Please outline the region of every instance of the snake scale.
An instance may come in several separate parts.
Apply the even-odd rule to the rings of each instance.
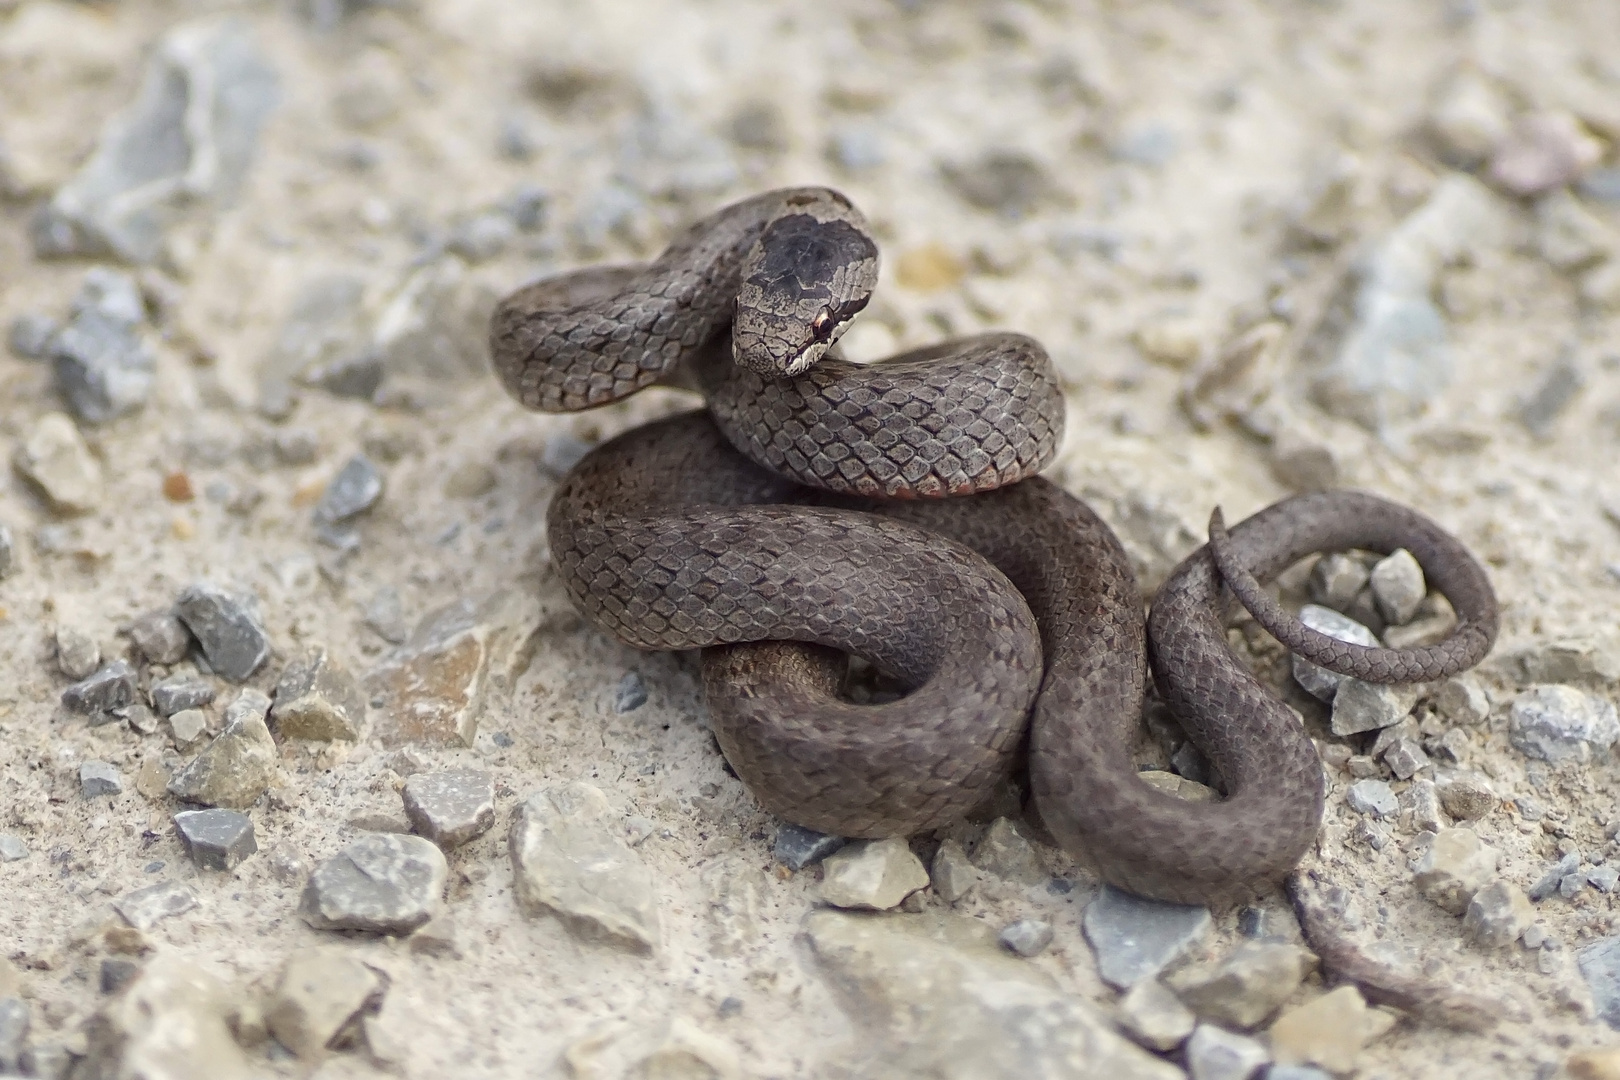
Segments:
[[[984,333],[863,366],[827,354],[876,285],[877,249],[858,210],[830,188],[776,190],[727,206],[693,225],[648,265],[583,269],[522,288],[500,303],[491,321],[490,349],[500,381],[523,406],[555,413],[595,407],[659,383],[702,390],[709,408],[637,427],[591,451],[564,479],[547,512],[550,551],[572,601],[596,625],[638,649],[703,649],[703,679],[714,731],[729,762],[763,805],[795,824],[855,838],[910,834],[951,824],[985,803],[1026,757],[1035,811],[1059,843],[1110,882],[1145,896],[1199,903],[1247,896],[1286,875],[1313,841],[1323,809],[1322,766],[1300,722],[1228,649],[1222,622],[1234,596],[1289,647],[1318,664],[1374,682],[1439,679],[1479,661],[1495,639],[1496,602],[1482,570],[1461,545],[1421,515],[1368,494],[1337,492],[1289,498],[1226,530],[1217,514],[1209,543],[1186,558],[1159,591],[1147,618],[1122,544],[1089,506],[1035,474],[1057,453],[1065,399],[1045,351],[1028,336]],[[1385,552],[1406,546],[1458,609],[1459,629],[1442,644],[1414,650],[1360,649],[1311,632],[1268,598],[1262,584],[1311,552],[1353,547]],[[1150,660],[1157,691],[1224,780],[1223,802],[1193,805],[1140,781],[1130,755],[1142,713]],[[841,695],[849,653],[871,662],[912,689],[897,701],[858,705]]]

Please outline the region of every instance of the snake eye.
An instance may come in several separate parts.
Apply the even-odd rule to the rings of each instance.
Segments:
[[[837,319],[832,309],[823,309],[813,320],[810,326],[813,341],[819,343],[827,341],[830,337],[837,324]]]

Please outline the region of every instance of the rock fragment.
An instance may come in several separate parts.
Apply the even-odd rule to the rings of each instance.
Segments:
[[[47,413],[34,423],[16,453],[15,465],[19,473],[34,484],[57,512],[70,515],[86,514],[97,508],[103,496],[103,479],[100,465],[90,452],[73,421],[63,413]]]
[[[81,764],[79,774],[81,790],[86,799],[102,796],[116,796],[123,791],[123,780],[117,768],[108,763],[99,761],[88,761]]]
[[[1313,566],[1308,583],[1309,594],[1314,605],[1323,606],[1341,613],[1349,608],[1369,580],[1369,569],[1361,558],[1341,553],[1331,553],[1321,557]],[[1336,637],[1331,630],[1321,627],[1312,627]],[[1352,638],[1340,638],[1340,640],[1356,640]]]
[[[1337,1075],[1354,1072],[1361,1049],[1388,1031],[1395,1024],[1395,1018],[1387,1012],[1368,1008],[1360,992],[1355,986],[1346,985],[1287,1011],[1273,1023],[1269,1030],[1272,1052],[1278,1063],[1286,1065],[1318,1065]]]
[[[1410,686],[1397,686],[1367,683],[1357,679],[1344,678],[1333,698],[1333,709],[1330,727],[1334,735],[1345,736],[1393,726],[1409,715],[1417,699],[1417,690]]]
[[[845,838],[820,833],[804,827],[784,822],[778,830],[773,847],[773,855],[779,863],[796,873],[808,866],[818,863],[847,844]]]
[[[71,679],[84,679],[97,670],[101,659],[100,649],[93,638],[76,628],[64,625],[57,628],[55,638],[58,666]]]
[[[1210,1024],[1200,1024],[1186,1042],[1184,1050],[1191,1080],[1248,1080],[1271,1060],[1271,1055],[1261,1043],[1253,1039],[1230,1032]]]
[[[1164,1052],[1175,1050],[1193,1031],[1197,1022],[1195,1014],[1156,978],[1139,980],[1119,1001],[1121,1028],[1134,1040],[1148,1049]]]
[[[817,892],[823,901],[836,907],[884,910],[898,906],[905,897],[929,884],[929,877],[921,862],[902,839],[891,838],[877,841],[855,841],[823,861],[824,877]]]
[[[383,494],[383,480],[375,465],[364,454],[357,454],[347,462],[326,488],[315,510],[316,522],[329,526],[341,525],[374,506]]]
[[[359,741],[365,717],[366,702],[355,679],[331,658],[325,646],[312,646],[303,658],[289,665],[278,682],[271,716],[281,737],[328,741]]]
[[[657,896],[651,872],[615,829],[616,815],[600,790],[582,782],[574,782],[534,795],[515,813],[508,841],[519,903],[532,914],[552,914],[578,933],[644,952],[658,947],[660,930]]]
[[[1562,883],[1571,876],[1576,875],[1580,865],[1580,856],[1578,852],[1569,852],[1545,872],[1529,890],[1528,899],[1538,902],[1549,898],[1560,890]]]
[[[212,808],[201,810],[182,811],[174,815],[173,820],[195,865],[202,869],[228,872],[258,850],[252,821],[248,816],[235,810]]]
[[[635,672],[628,672],[620,680],[615,690],[614,703],[615,712],[621,714],[635,710],[645,704],[648,698],[647,689],[640,675]]]
[[[1620,1030],[1620,936],[1608,936],[1597,940],[1579,950],[1576,957],[1577,965],[1591,992],[1597,1017],[1613,1029]]]
[[[227,710],[224,726],[218,737],[171,780],[167,789],[176,797],[206,806],[246,809],[268,789],[279,763],[279,751],[263,720],[271,702],[261,692],[251,689],[242,691]]]
[[[1265,1021],[1290,997],[1317,963],[1316,956],[1299,946],[1278,942],[1245,942],[1213,968],[1181,972],[1169,982],[1182,1001],[1204,1020],[1242,1029],[1252,1029]]]
[[[1338,640],[1371,647],[1379,644],[1377,637],[1369,628],[1334,609],[1317,604],[1307,604],[1300,609],[1299,618],[1304,625]],[[1297,683],[1320,700],[1332,702],[1339,687],[1348,677],[1332,672],[1294,654],[1291,658],[1292,672]],[[1360,562],[1344,556],[1329,556],[1329,558],[1340,558],[1360,569],[1364,581],[1367,572]]]
[[[110,998],[86,1025],[86,1055],[78,1070],[94,1076],[142,1077],[151,1080],[250,1080],[256,1074],[233,1037],[228,1020],[235,998],[227,986],[205,969],[173,952],[160,952],[144,963],[138,975],[117,995]]]
[[[1389,785],[1382,780],[1364,779],[1351,784],[1347,794],[1347,804],[1356,812],[1387,820],[1396,816],[1399,810],[1397,798]]]
[[[1157,975],[1201,942],[1209,933],[1213,922],[1207,908],[1145,900],[1106,885],[1085,910],[1082,929],[1096,956],[1099,973],[1105,982],[1124,990],[1142,979]]]
[[[945,1080],[1022,1080],[1034,1076],[1093,1076],[1121,1080],[1182,1080],[1182,1071],[1129,1043],[1084,999],[1059,991],[1041,969],[1007,954],[996,942],[994,931],[975,920],[955,915],[862,915],[821,908],[806,919],[803,930],[815,962],[842,1007],[863,1035],[851,1075],[929,1076]]]
[[[1374,565],[1370,573],[1370,584],[1374,600],[1382,617],[1391,625],[1404,625],[1415,616],[1427,593],[1427,586],[1422,569],[1413,555],[1404,548],[1397,550]]]
[[[1431,766],[1431,761],[1418,742],[1412,738],[1402,737],[1397,739],[1384,751],[1383,759],[1397,778],[1403,780],[1409,780],[1418,772]]]
[[[146,314],[136,280],[127,274],[98,267],[89,271],[76,299],[73,320],[52,339],[48,352],[53,365],[57,392],[77,417],[88,423],[99,424],[135,411],[145,404],[154,386],[155,360],[140,338],[138,328]]]
[[[94,717],[109,714],[114,710],[124,708],[135,702],[137,691],[136,674],[127,662],[119,659],[107,665],[89,677],[65,689],[61,699],[64,706],[73,711]]]
[[[1487,781],[1479,778],[1462,776],[1445,781],[1438,788],[1441,804],[1450,816],[1460,821],[1472,821],[1482,819],[1498,806],[1499,800]]]
[[[28,855],[28,849],[26,843],[20,838],[11,834],[0,834],[0,862],[12,862],[24,860]]]
[[[1464,919],[1464,930],[1483,947],[1497,949],[1513,944],[1534,920],[1535,914],[1529,899],[1522,890],[1508,882],[1498,879],[1479,889],[1470,900]]]
[[[211,669],[226,679],[240,683],[250,677],[270,656],[270,644],[251,601],[207,582],[199,582],[182,591],[176,605],[176,613],[199,642]]]
[[[1471,726],[1481,723],[1488,717],[1491,705],[1489,697],[1472,677],[1463,676],[1447,680],[1434,692],[1434,702],[1437,712],[1451,723]]]
[[[1051,944],[1054,934],[1051,924],[1042,920],[1030,919],[1020,919],[1003,928],[998,939],[1003,946],[1020,956],[1033,957],[1045,951]]]
[[[1455,915],[1463,915],[1473,895],[1491,879],[1497,867],[1498,854],[1496,850],[1482,843],[1473,831],[1463,828],[1440,830],[1420,860],[1415,872],[1415,883],[1419,892],[1445,910]]]
[[[0,523],[0,580],[4,579],[12,573],[16,566],[15,557],[15,543],[10,529],[4,525]]]
[[[438,847],[420,837],[392,834],[371,834],[360,838],[317,866],[307,882],[299,906],[299,914],[312,928],[332,930],[358,930],[403,936],[427,922],[440,908],[449,867]]]
[[[137,650],[151,662],[159,664],[174,664],[184,659],[189,650],[192,639],[184,624],[174,614],[167,612],[158,612],[142,616],[131,625],[129,635]]]
[[[41,312],[36,311],[23,313],[14,318],[7,332],[7,346],[14,355],[22,359],[37,360],[45,357],[50,345],[60,328],[55,319]]]
[[[1518,197],[1535,196],[1572,183],[1602,158],[1602,145],[1585,132],[1576,118],[1566,112],[1550,111],[1530,114],[1519,119],[1495,149],[1488,167],[1492,183]]]
[[[490,773],[472,769],[450,769],[435,773],[420,773],[408,779],[402,791],[405,812],[417,833],[447,851],[466,843],[488,831],[494,824],[494,779]]]
[[[150,695],[153,708],[160,716],[171,717],[182,711],[196,710],[213,702],[216,694],[211,684],[195,676],[182,674],[170,677],[151,686]]]
[[[1415,780],[1408,791],[1408,798],[1412,808],[1413,827],[1422,832],[1437,833],[1444,825],[1441,815],[1441,805],[1436,785],[1430,779]]]
[[[970,862],[960,843],[954,839],[948,838],[941,843],[930,866],[930,878],[934,893],[953,905],[967,895],[979,881],[979,872]]]
[[[113,906],[133,928],[143,931],[149,930],[162,920],[186,912],[198,906],[198,898],[189,886],[177,881],[165,881],[130,892],[114,902]]]
[[[177,746],[183,748],[193,743],[207,731],[207,717],[200,709],[183,709],[169,717],[171,732]],[[166,776],[163,781],[164,788],[169,781]]]
[[[1620,736],[1620,719],[1612,702],[1570,686],[1545,685],[1531,688],[1516,696],[1510,710],[1509,742],[1528,757],[1554,762],[1568,760],[1588,761],[1596,751],[1608,749]]]
[[[356,1039],[362,1012],[375,1012],[380,1006],[388,984],[381,975],[354,957],[325,948],[306,948],[293,953],[286,962],[265,1010],[266,1025],[276,1040],[302,1060],[311,1061]]]
[[[1033,845],[1025,836],[1016,823],[1005,817],[997,817],[973,849],[971,859],[974,866],[983,873],[1016,885],[1033,885],[1045,881],[1048,876]]]

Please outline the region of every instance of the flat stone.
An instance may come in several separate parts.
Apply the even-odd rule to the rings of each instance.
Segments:
[[[1528,899],[1539,902],[1546,899],[1558,892],[1563,881],[1578,871],[1581,859],[1578,852],[1569,852],[1545,872],[1529,890]]]
[[[47,413],[33,424],[16,453],[15,464],[18,471],[35,485],[57,512],[65,514],[85,514],[99,506],[103,495],[103,479],[100,465],[90,452],[72,419],[61,413]]]
[[[1186,1042],[1184,1051],[1191,1080],[1248,1080],[1271,1060],[1271,1055],[1260,1042],[1209,1024],[1200,1024]]]
[[[279,766],[280,754],[264,720],[270,702],[263,694],[250,688],[243,690],[228,708],[223,729],[217,737],[169,782],[168,791],[183,800],[208,806],[244,809],[252,805],[268,788]]]
[[[373,507],[383,494],[383,480],[375,465],[364,454],[357,454],[347,462],[326,488],[315,510],[316,521],[329,525],[340,525]]]
[[[1171,1051],[1182,1044],[1193,1031],[1197,1022],[1196,1015],[1157,979],[1147,978],[1137,982],[1119,1001],[1119,1018],[1121,1029],[1137,1043],[1149,1049],[1164,1052]]]
[[[1300,609],[1299,618],[1304,625],[1338,640],[1371,647],[1379,645],[1379,640],[1371,629],[1332,608],[1309,603]],[[1291,658],[1292,675],[1299,685],[1320,700],[1332,702],[1339,687],[1348,677],[1328,670],[1296,655]],[[1349,560],[1360,568],[1360,561]]]
[[[921,862],[902,838],[890,838],[881,840],[855,841],[823,861],[824,877],[817,892],[821,900],[836,907],[884,910],[898,906],[906,897],[929,884],[929,877]]]
[[[99,647],[92,637],[73,627],[59,626],[56,631],[55,638],[58,666],[63,673],[72,679],[83,679],[95,672],[100,664],[101,656]]]
[[[1406,624],[1416,615],[1427,593],[1427,585],[1421,566],[1410,552],[1402,547],[1374,564],[1369,577],[1373,597],[1380,613],[1387,623],[1397,626]]]
[[[1282,942],[1244,942],[1213,968],[1182,971],[1170,980],[1170,985],[1184,1003],[1204,1020],[1242,1029],[1252,1029],[1265,1021],[1297,990],[1307,974],[1317,966],[1317,957],[1302,947]]]
[[[298,1058],[308,1061],[317,1059],[356,1036],[361,1011],[375,1011],[381,1004],[388,985],[383,976],[354,957],[328,948],[307,948],[296,951],[287,959],[275,988],[266,1003],[265,1019],[270,1033]]]
[[[964,898],[977,884],[980,878],[978,870],[972,865],[960,843],[956,840],[947,838],[939,846],[930,867],[930,879],[934,893],[949,903],[954,904]]]
[[[214,672],[231,681],[240,683],[250,677],[270,656],[270,644],[252,604],[248,599],[206,582],[199,582],[182,591],[176,605],[176,613],[199,642],[209,666]]]
[[[783,823],[778,830],[772,851],[777,862],[796,872],[820,862],[847,844],[846,838],[823,834],[807,828],[789,823]]]
[[[56,194],[34,220],[31,230],[36,253],[43,257],[112,254],[127,262],[150,263],[162,254],[167,230],[182,219],[213,210],[233,200],[252,160],[258,132],[277,100],[276,74],[263,57],[248,21],[203,19],[174,26],[160,39],[147,64],[140,91],[128,108],[107,123],[89,160]]]
[[[79,771],[81,790],[86,799],[102,796],[115,796],[123,791],[123,780],[117,768],[106,762],[88,761],[81,764]]]
[[[192,638],[184,623],[174,614],[167,612],[156,612],[139,617],[129,628],[130,638],[139,652],[154,664],[174,664],[184,659],[190,649]]]
[[[1110,1080],[1183,1080],[1181,1070],[1124,1040],[1087,1000],[1060,991],[1045,972],[1004,952],[991,929],[974,919],[948,914],[866,916],[822,908],[807,916],[803,931],[816,965],[860,1035],[851,1076],[933,1077],[937,1080],[1024,1080],[1030,1077],[1075,1078],[1106,1077]]]
[[[1589,761],[1596,751],[1607,750],[1620,736],[1620,719],[1612,702],[1570,686],[1544,685],[1526,690],[1515,697],[1510,710],[1509,742],[1528,757],[1554,762],[1568,760]]]
[[[1115,988],[1126,989],[1145,978],[1154,977],[1203,941],[1210,932],[1212,921],[1208,908],[1174,904],[1143,899],[1106,885],[1086,909],[1083,919],[1083,930],[1096,955],[1099,975]]]
[[[640,675],[635,672],[628,672],[620,680],[615,689],[614,702],[615,712],[622,714],[635,710],[645,704],[648,698],[647,689]]]
[[[1497,807],[1500,801],[1488,782],[1477,777],[1457,777],[1438,784],[1439,799],[1447,814],[1460,821],[1474,821],[1485,817]]]
[[[1436,785],[1432,780],[1422,779],[1413,782],[1406,795],[1405,801],[1411,806],[1413,826],[1421,832],[1437,833],[1445,824],[1441,816],[1441,805]]]
[[[203,870],[229,871],[258,850],[253,823],[247,815],[230,809],[213,808],[201,810],[182,811],[174,815],[173,820],[195,864]]]
[[[64,689],[61,700],[64,706],[72,711],[93,716],[129,706],[136,700],[137,690],[136,673],[126,661],[116,659],[89,677]]]
[[[366,701],[355,678],[332,660],[325,646],[313,646],[300,660],[289,665],[278,682],[271,717],[281,738],[358,742],[361,736],[366,714]]]
[[[381,833],[363,836],[317,866],[306,884],[298,910],[305,922],[317,929],[366,931],[403,936],[427,922],[440,909],[449,867],[438,847],[420,837]]]
[[[971,855],[972,864],[984,874],[1018,885],[1032,885],[1044,882],[1048,876],[1033,845],[1010,818],[1000,817],[994,820],[974,848]]]
[[[1348,608],[1369,580],[1369,569],[1360,558],[1340,553],[1331,553],[1321,557],[1313,566],[1308,583],[1309,594],[1313,604],[1341,612]],[[1320,627],[1315,627],[1325,633],[1332,633]]]
[[[1500,949],[1512,944],[1534,921],[1535,913],[1530,901],[1522,890],[1506,881],[1497,879],[1479,889],[1470,900],[1464,919],[1464,931],[1485,948]]]
[[[492,682],[509,680],[511,665],[520,661],[522,642],[540,615],[530,598],[511,593],[494,595],[482,602],[461,600],[429,615],[406,643],[383,660],[365,679],[366,697],[380,702],[372,716],[372,739],[390,750],[415,744],[473,746]]]
[[[440,772],[416,774],[407,781],[402,791],[405,812],[416,832],[446,850],[451,850],[487,832],[494,824],[494,780],[490,773],[472,769],[451,769]]]
[[[1383,760],[1398,779],[1409,780],[1419,771],[1431,767],[1432,763],[1419,742],[1411,738],[1403,737],[1397,739],[1383,752]]]
[[[172,676],[152,686],[150,692],[151,705],[160,716],[169,717],[186,710],[197,710],[214,701],[216,693],[212,685],[197,676],[181,674]]]
[[[1335,1074],[1347,1074],[1355,1071],[1362,1048],[1389,1031],[1396,1021],[1390,1013],[1368,1008],[1359,990],[1350,985],[1345,985],[1286,1012],[1271,1025],[1269,1032],[1272,1054],[1278,1063],[1286,1065],[1317,1065]]]
[[[1620,882],[1620,870],[1611,865],[1600,865],[1589,871],[1586,876],[1588,882],[1601,893],[1607,894],[1613,891]]]
[[[11,834],[0,834],[0,862],[14,862],[26,859],[29,853],[26,843],[20,838]]]
[[[549,914],[560,918],[574,933],[646,952],[657,947],[661,934],[657,892],[651,871],[619,835],[617,816],[599,789],[577,781],[533,795],[515,812],[508,841],[519,903],[531,914]]]
[[[183,709],[169,718],[171,731],[176,745],[183,748],[193,743],[207,731],[207,716],[199,709]],[[165,778],[164,782],[165,788],[169,779]]]
[[[0,1074],[22,1074],[22,1061],[30,1026],[30,1012],[28,1003],[15,996],[0,997]]]
[[[1333,698],[1331,729],[1334,734],[1342,737],[1392,726],[1410,714],[1419,694],[1414,687],[1373,684],[1350,678],[1343,678]]]
[[[1054,933],[1051,924],[1043,920],[1029,919],[1021,919],[1003,928],[998,939],[1003,946],[1020,956],[1033,957],[1045,951],[1053,941]]]
[[[1463,828],[1440,830],[1420,860],[1415,871],[1415,883],[1419,892],[1445,910],[1455,915],[1464,915],[1472,896],[1493,877],[1497,867],[1498,855],[1496,850],[1483,844],[1473,831]]]
[[[86,1054],[78,1069],[97,1077],[140,1077],[149,1080],[250,1080],[260,1072],[251,1066],[233,1036],[229,1022],[238,998],[224,982],[178,953],[165,951],[154,954],[120,993],[109,998],[85,1026]]]
[[[1381,780],[1365,779],[1351,784],[1347,794],[1347,804],[1358,813],[1369,815],[1382,819],[1388,819],[1396,816],[1399,809],[1396,796],[1388,784]]]
[[[113,907],[135,929],[143,931],[149,930],[162,920],[186,912],[198,906],[199,899],[190,887],[178,881],[163,881],[128,893],[113,903]]]

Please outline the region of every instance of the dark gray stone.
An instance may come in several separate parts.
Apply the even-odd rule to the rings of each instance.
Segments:
[[[472,769],[452,769],[434,773],[424,773],[413,776],[406,782],[402,792],[405,812],[416,832],[446,850],[460,846],[489,830],[494,822],[494,781],[489,773]]]
[[[73,320],[52,339],[47,354],[53,365],[57,392],[81,420],[98,424],[139,409],[147,400],[155,383],[155,359],[141,339],[138,328],[145,314],[138,286],[130,275],[98,267],[88,273],[77,298]]]
[[[212,670],[228,680],[242,682],[252,675],[270,656],[269,641],[256,615],[244,599],[209,583],[200,582],[187,588],[177,600],[176,612],[197,639]]]
[[[364,836],[322,863],[312,872],[303,893],[298,913],[315,929],[357,930],[404,935],[426,923],[440,908],[448,867],[440,848],[420,837],[381,833]]]
[[[258,850],[252,821],[246,814],[230,809],[212,808],[200,810],[183,811],[174,815],[173,820],[187,847],[194,864],[202,869],[224,871],[232,869]]]
[[[20,1073],[30,1025],[30,1011],[27,1002],[15,997],[0,998],[0,1076]]]
[[[212,685],[198,677],[190,675],[174,675],[156,684],[150,689],[150,696],[153,707],[160,716],[169,717],[188,709],[196,709],[209,704],[215,699],[216,693]]]
[[[79,775],[82,793],[86,799],[120,794],[124,788],[122,778],[116,767],[108,763],[99,761],[90,761],[80,764]]]
[[[332,525],[342,523],[371,508],[383,494],[383,479],[372,462],[363,454],[357,454],[348,461],[327,487],[315,511],[317,523]]]
[[[648,692],[640,675],[633,671],[625,674],[618,683],[615,692],[615,711],[621,714],[629,712],[641,707],[648,699]]]
[[[87,715],[110,714],[112,710],[125,707],[135,702],[137,690],[136,673],[126,661],[120,660],[108,664],[91,676],[66,688],[61,697],[62,704],[72,711]]]
[[[1002,945],[1020,956],[1033,957],[1045,951],[1051,944],[1054,936],[1053,929],[1050,923],[1041,920],[1029,919],[1021,919],[1005,927],[999,935],[999,941]]]
[[[128,959],[114,957],[101,960],[99,972],[99,986],[102,994],[109,995],[116,993],[140,972],[140,965]]]
[[[1099,973],[1108,984],[1125,990],[1143,978],[1155,976],[1186,953],[1209,934],[1212,923],[1209,909],[1142,899],[1106,884],[1087,908],[1083,918],[1083,930],[1096,955]]]
[[[504,206],[506,212],[518,229],[527,232],[534,232],[544,228],[549,197],[545,189],[533,184],[522,184],[508,196]]]
[[[7,336],[8,349],[19,358],[37,360],[46,356],[52,340],[59,330],[58,322],[41,312],[25,312],[14,319],[9,328]]]
[[[152,663],[163,664],[174,664],[184,659],[189,650],[192,639],[185,626],[177,616],[168,612],[157,612],[140,617],[129,627],[129,635],[136,648]]]
[[[1528,891],[1529,899],[1537,902],[1547,899],[1560,890],[1561,882],[1578,872],[1581,860],[1578,852],[1570,852],[1564,856],[1546,872]]]
[[[816,863],[844,847],[847,842],[845,838],[823,834],[800,826],[785,823],[779,828],[774,845],[774,856],[779,863],[796,872]]]
[[[1600,939],[1577,952],[1577,964],[1590,989],[1596,1014],[1610,1027],[1620,1031],[1620,936],[1611,936]]]

